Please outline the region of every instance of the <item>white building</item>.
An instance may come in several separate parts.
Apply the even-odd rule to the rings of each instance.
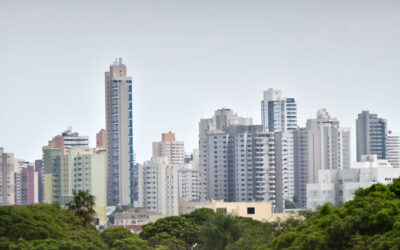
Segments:
[[[306,128],[299,128],[293,131],[294,156],[295,182],[295,201],[299,207],[305,207],[307,201],[306,194],[307,196],[306,187],[307,183],[318,183],[318,178],[319,170],[324,169],[343,169],[350,168],[350,129],[339,127],[339,121],[335,118],[331,118],[329,114],[324,108],[318,111],[315,119],[310,119],[307,121]]]
[[[237,202],[242,201],[272,201],[275,211],[283,211],[284,200],[289,194],[287,156],[288,156],[287,143],[287,139],[283,134],[279,133],[268,132],[263,129],[262,125],[249,125],[244,118],[239,119],[231,110],[218,110],[212,119],[201,120],[200,125],[200,173],[204,179],[201,179],[201,184],[206,185],[205,191],[206,195],[201,201],[213,199],[221,199],[227,201]],[[239,122],[233,124],[231,119]]]
[[[14,205],[15,203],[15,185],[14,180],[15,182],[14,171],[15,165],[14,158],[14,154],[12,153],[5,153],[3,148],[0,148],[0,205]]]
[[[158,158],[152,158],[152,160],[147,162],[140,166],[138,171],[139,177],[138,176],[139,181],[138,185],[139,193],[138,207],[145,207],[148,212],[155,212],[160,213],[163,215],[178,215],[179,209],[178,200],[179,196],[178,185],[178,165],[169,164],[167,157],[160,157]]]
[[[297,128],[297,106],[296,102],[294,98],[286,98],[281,96],[281,90],[274,90],[270,88],[266,91],[264,91],[264,96],[261,105],[262,123],[263,127],[266,131],[275,132],[283,132],[287,130],[292,130]]]
[[[162,140],[159,142],[153,142],[152,146],[153,156],[154,157],[167,157],[169,162],[172,164],[183,164],[185,159],[184,141],[176,141],[175,138],[175,134],[171,132],[167,132],[169,133],[163,133],[162,136]]]
[[[132,78],[127,76],[127,69],[120,58],[113,63],[110,67],[110,71],[105,73],[105,88],[106,110],[107,153],[107,197],[109,204],[119,204],[124,205],[133,204],[133,169],[134,163],[132,117]]]
[[[394,168],[400,168],[400,134],[391,133],[393,132],[389,130],[386,139],[386,158],[389,162]]]
[[[313,183],[307,184],[307,208],[314,209],[318,206],[322,205],[327,202],[329,202],[335,205],[339,205],[354,198],[354,192],[360,188],[365,188],[377,183],[387,184],[391,183],[394,178],[398,178],[400,175],[400,168],[393,168],[387,160],[381,160],[377,159],[377,155],[365,155],[361,157],[361,162],[356,162],[354,168],[342,169],[325,169],[319,170],[319,178],[318,183]]]
[[[178,171],[179,198],[183,198],[187,201],[199,201],[200,183],[199,176],[199,172],[198,168],[196,168],[191,164],[183,164],[185,165],[180,165]]]

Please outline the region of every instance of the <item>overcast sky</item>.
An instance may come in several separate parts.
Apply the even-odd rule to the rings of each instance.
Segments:
[[[201,118],[211,117],[217,108],[231,108],[240,115],[253,117],[255,123],[261,123],[260,104],[264,90],[271,87],[282,90],[284,96],[297,98],[299,125],[304,126],[307,118],[313,118],[318,109],[327,108],[331,116],[337,117],[342,125],[352,127],[353,146],[352,158],[355,159],[355,120],[360,110],[367,109],[388,120],[389,129],[400,132],[399,108],[400,104],[400,1],[266,1],[82,1],[25,1],[1,0],[0,5],[0,145],[8,152],[14,152],[17,158],[32,160],[41,158],[41,149],[50,139],[70,126],[81,134],[90,136],[90,142],[94,147],[96,132],[105,127],[104,94],[104,74],[116,57],[122,57],[134,82],[134,149],[139,163],[151,158],[151,142],[160,140],[161,132],[174,131],[178,140],[184,140],[186,150],[190,151],[198,146],[198,123]]]

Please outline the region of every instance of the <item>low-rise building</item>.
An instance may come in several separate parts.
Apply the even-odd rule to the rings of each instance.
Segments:
[[[379,160],[376,155],[363,155],[360,162],[356,162],[353,168],[343,169],[329,169],[319,170],[319,178],[318,183],[307,184],[307,208],[313,209],[327,202],[329,202],[335,205],[340,205],[354,198],[354,194],[357,189],[368,187],[375,183],[390,184],[396,178],[400,176],[400,168],[393,168],[387,160]]]
[[[180,209],[181,214],[189,213],[197,209],[204,208],[208,208],[213,210],[216,212],[220,212],[229,214],[233,214],[237,216],[251,218],[255,220],[272,222],[278,219],[285,219],[289,217],[298,216],[293,213],[273,213],[273,206],[272,202],[225,202],[222,200],[214,200],[203,202],[186,202],[181,200],[180,206],[181,210]]]

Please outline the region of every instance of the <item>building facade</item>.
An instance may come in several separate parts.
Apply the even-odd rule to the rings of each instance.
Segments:
[[[178,199],[179,195],[178,178],[178,165],[170,164],[167,157],[160,157],[156,158],[152,158],[152,160],[144,163],[143,165],[139,166],[139,196],[138,207],[142,207],[146,208],[148,212],[153,212],[160,213],[163,215],[178,215],[179,211]]]
[[[264,92],[264,96],[261,105],[262,123],[263,127],[266,131],[273,132],[283,132],[287,130],[293,130],[297,128],[297,106],[296,102],[294,98],[286,98],[281,96],[281,90],[275,90],[271,88]]]
[[[378,159],[386,159],[386,143],[387,127],[387,123],[386,119],[379,118],[376,114],[372,114],[368,111],[362,111],[358,116],[356,123],[357,157],[357,161],[360,161],[362,155],[369,155],[374,154],[378,156]]]
[[[101,129],[96,135],[96,148],[107,148],[107,134],[105,130],[103,129]]]
[[[391,132],[393,131],[388,131],[386,143],[386,158],[392,166],[392,167],[396,168],[400,168],[400,134],[396,134]]]
[[[14,171],[15,165],[14,154],[12,153],[6,153],[3,148],[0,148],[0,165],[1,169],[0,174],[1,174],[0,179],[0,205],[14,205],[15,203],[15,182]]]
[[[124,205],[133,204],[134,199],[133,186],[133,177],[134,159],[133,142],[132,97],[132,78],[127,76],[127,69],[120,58],[112,64],[109,71],[105,73],[105,88],[106,110],[107,155],[107,167],[108,171],[107,176],[107,197],[109,204],[119,204]]]
[[[162,140],[159,142],[153,142],[152,147],[153,157],[167,157],[170,163],[173,164],[183,164],[185,160],[185,156],[184,143],[183,141],[176,141],[175,138],[175,134],[171,132],[167,132],[169,133],[163,133],[162,136]]]
[[[200,199],[199,193],[200,191],[200,187],[199,172],[198,168],[193,167],[191,164],[182,164],[184,165],[179,165],[178,174],[178,184],[179,198],[183,198],[187,201],[199,201]]]
[[[377,155],[363,155],[360,162],[356,162],[353,168],[345,169],[325,169],[319,170],[319,179],[317,183],[313,183],[307,184],[307,209],[313,209],[327,202],[329,202],[335,205],[342,205],[343,203],[353,199],[355,191],[359,188],[366,188],[376,183],[387,184],[392,183],[393,179],[400,177],[400,168],[393,168],[387,160],[381,160],[377,158]]]

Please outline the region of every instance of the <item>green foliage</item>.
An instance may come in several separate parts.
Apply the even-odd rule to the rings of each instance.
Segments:
[[[114,228],[109,228],[100,233],[101,237],[105,243],[106,243],[109,248],[116,247],[116,241],[121,240],[137,237],[137,236],[133,234],[130,230],[122,227],[116,227]]]
[[[113,243],[114,247],[111,249],[116,250],[149,250],[151,249],[148,245],[146,241],[141,239],[136,235],[133,236],[135,237],[122,238],[124,239],[117,240]]]
[[[231,214],[215,213],[213,217],[210,217],[208,221],[205,223],[201,229],[201,245],[202,249],[225,249],[226,246],[233,243],[238,240],[243,233],[243,228],[240,222],[239,218]]]
[[[347,202],[342,206],[336,207],[326,204],[318,208],[316,212],[307,213],[308,219],[303,223],[292,229],[287,230],[277,237],[269,244],[264,245],[263,249],[400,249],[400,179],[395,179],[393,184],[387,185],[375,184],[368,188],[360,189],[356,191],[354,200]]]
[[[149,223],[143,227],[139,235],[143,239],[147,240],[159,234],[165,233],[172,237],[184,242],[189,246],[197,242],[197,240],[199,233],[199,227],[190,220],[183,216],[171,216],[164,218],[160,219],[153,223]]]
[[[61,208],[57,205],[38,204],[29,206],[0,206],[0,249],[6,249],[8,248],[19,249],[102,249],[106,246],[101,239],[97,231],[93,226],[85,227],[82,226],[82,219],[78,217],[72,212]]]
[[[151,247],[153,248],[159,246],[164,246],[168,248],[168,249],[177,250],[182,250],[186,249],[186,245],[185,241],[178,239],[175,237],[165,232],[163,232],[155,235],[151,237],[147,240]]]
[[[86,227],[87,226],[93,221],[95,213],[94,207],[95,205],[95,196],[91,195],[88,191],[79,191],[73,190],[73,199],[68,203],[67,204],[68,209],[76,213],[76,215],[82,218],[83,219],[83,223]]]
[[[286,199],[285,202],[285,209],[293,209],[297,208],[297,207],[294,203],[289,200]]]

